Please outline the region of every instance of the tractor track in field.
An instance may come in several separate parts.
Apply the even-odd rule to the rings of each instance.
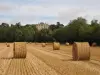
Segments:
[[[70,54],[70,53],[66,51],[72,49],[70,48],[66,50],[64,50],[62,46],[60,49],[62,50],[53,50],[53,47],[51,46],[46,47],[48,46],[44,47],[43,49],[43,47],[41,46],[36,46],[39,48],[44,50],[44,49],[45,48],[45,52],[46,51],[54,52],[55,53],[59,53],[65,55],[67,54],[65,53]],[[71,52],[72,52],[72,51],[71,50]]]
[[[2,58],[1,57],[0,61],[2,61],[0,64],[0,68],[2,64],[2,70],[3,70],[1,74],[0,72],[0,75],[59,75],[59,73],[58,73],[53,69],[46,64],[35,56],[29,52],[27,52],[27,58],[25,59],[12,59],[13,53],[12,55],[13,50],[12,52],[12,47],[8,47],[10,48],[5,49],[3,53]]]
[[[67,50],[64,49],[62,50],[62,49],[61,50],[53,50],[53,48],[52,47],[48,47],[47,48],[45,47],[45,49],[43,47],[35,47],[38,48],[39,50],[46,51],[46,52],[49,52],[54,54],[57,54],[65,57],[69,57],[72,58],[72,56],[71,53],[72,51],[68,52],[69,50],[66,48]],[[96,65],[96,62],[99,62],[99,63],[97,63],[98,64],[100,63],[100,60],[98,59],[94,56],[91,59],[92,61],[91,63],[94,63],[94,60]],[[63,61],[66,61],[66,59],[62,59]],[[64,48],[69,46],[65,46]],[[69,49],[71,49],[70,47]],[[68,50],[68,51],[67,51]]]
[[[67,53],[62,52],[59,50],[54,50],[51,48],[47,48],[43,47],[45,48],[41,47],[35,47],[36,50],[36,48],[43,52],[51,54],[51,56],[55,56],[61,59],[62,60],[66,60],[67,57],[73,58],[72,57],[70,54],[65,54]]]
[[[33,53],[28,52],[29,57],[27,58],[30,58],[30,62],[31,62],[35,65],[32,67],[36,67],[34,68],[37,72],[38,73],[40,72],[40,74],[39,75],[57,75],[59,74],[55,72],[55,70],[50,67],[42,61],[32,54]],[[35,61],[34,62],[34,60],[35,60]],[[38,75],[38,74],[37,74],[37,75]]]
[[[70,50],[69,50],[67,55],[66,49],[65,51],[63,48],[63,51],[58,50],[53,51],[53,48],[51,52],[51,47],[43,47],[28,45],[27,48],[28,52],[27,50],[27,55],[26,59],[15,59],[11,58],[13,57],[13,46],[11,45],[10,47],[0,48],[0,75],[100,75],[100,61],[96,59],[92,58],[91,59],[90,61],[72,61],[72,58]]]
[[[9,60],[4,58],[10,57],[8,56],[11,56],[10,48],[6,47],[5,48],[1,48],[4,50],[0,51],[0,75],[4,75],[5,72],[7,68],[11,61],[11,59]]]
[[[55,71],[43,62],[41,60],[34,56],[30,53],[28,52],[27,58],[25,59],[12,59],[11,63],[10,63],[8,68],[5,74],[3,75],[58,75]]]
[[[62,51],[60,50],[49,50],[52,48],[48,47],[50,48],[47,48],[43,51],[47,51],[52,53],[61,55],[69,57],[73,58],[72,57],[71,52],[70,50],[70,55],[69,52],[64,53],[66,51],[68,51],[63,49]],[[91,61],[88,63],[96,64],[94,65],[99,65],[100,67],[100,60],[92,58],[91,57]],[[61,59],[64,61],[66,61],[66,59]],[[41,48],[42,50],[44,49],[42,48]],[[67,54],[65,53],[69,53]],[[70,48],[69,47],[69,49],[70,49]],[[84,62],[84,61],[83,60],[83,62]]]
[[[52,55],[47,54],[49,53],[46,54],[45,52],[41,52],[42,50],[41,49],[36,47],[34,49],[32,46],[32,49],[31,47],[29,51],[33,53],[33,55],[34,55],[41,59],[47,64],[50,66],[52,66],[52,68],[53,68],[57,71],[62,75],[67,75],[65,74],[72,75],[80,75],[80,72],[82,72],[82,75],[88,75],[86,74],[91,75],[100,75],[100,66],[98,67],[97,68],[93,61],[95,60],[87,61],[77,61],[67,60],[63,62],[61,60],[57,62],[57,61],[54,60],[59,60],[54,58],[55,57],[57,57],[53,55],[53,52]],[[71,73],[68,72],[70,70],[75,72]],[[98,64],[96,61],[94,62],[97,64]],[[58,65],[57,66],[58,63],[62,63]],[[75,68],[72,68],[72,64],[73,66]],[[70,68],[68,68],[69,65]],[[55,64],[57,65],[54,65]],[[60,67],[61,66],[63,67]],[[68,67],[65,67],[66,66]]]

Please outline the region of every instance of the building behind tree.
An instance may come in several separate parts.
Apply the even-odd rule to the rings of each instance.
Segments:
[[[36,25],[36,27],[39,31],[43,29],[48,29],[49,27],[50,26],[46,23],[40,22],[40,23]]]

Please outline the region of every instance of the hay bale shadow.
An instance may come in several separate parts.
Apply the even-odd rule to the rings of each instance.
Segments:
[[[14,57],[11,59],[27,59],[25,58],[14,58]]]
[[[1,57],[0,59],[13,59],[13,57]]]
[[[73,59],[60,59],[63,61],[73,61]]]
[[[63,61],[81,61],[88,62],[90,60],[79,60],[67,59],[60,59]]]

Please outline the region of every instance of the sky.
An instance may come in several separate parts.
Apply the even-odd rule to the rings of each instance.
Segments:
[[[76,19],[78,17],[82,17],[87,19],[89,24],[90,20],[96,19],[100,21],[100,0],[0,0],[0,23],[5,22],[10,24],[14,24],[18,22],[21,22],[21,24],[36,24],[40,22],[44,22],[50,24],[56,24],[57,21],[58,23],[58,21],[63,24],[66,24],[70,22],[70,20]]]

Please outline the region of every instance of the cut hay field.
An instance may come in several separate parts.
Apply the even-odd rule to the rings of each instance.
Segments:
[[[53,50],[53,46],[51,45],[47,45],[44,47],[43,48],[41,44],[38,44],[30,43],[26,45],[27,47],[27,55],[25,59],[18,58],[18,59],[13,58],[13,45],[14,44],[10,43],[10,47],[8,47],[7,48],[6,43],[0,43],[0,75],[100,75],[100,47],[92,47],[90,48],[91,52],[91,56],[89,61],[73,61],[72,58],[72,46],[61,45],[60,50]]]

